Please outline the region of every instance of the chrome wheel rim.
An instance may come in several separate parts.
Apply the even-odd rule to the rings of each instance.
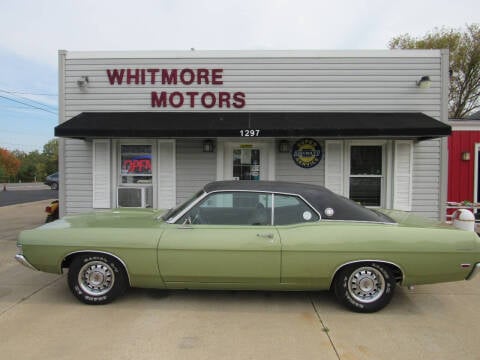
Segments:
[[[353,298],[359,302],[364,303],[371,303],[379,299],[383,294],[385,290],[385,280],[383,274],[377,269],[373,267],[362,267],[355,270],[350,276],[348,280],[348,291]]]
[[[82,266],[78,275],[78,282],[81,289],[90,296],[100,296],[109,292],[113,286],[115,278],[113,269],[107,264],[101,261],[91,261]]]

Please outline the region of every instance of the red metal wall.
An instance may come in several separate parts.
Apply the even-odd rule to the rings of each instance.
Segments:
[[[480,131],[458,131],[454,130],[448,141],[449,154],[448,187],[448,201],[460,202],[466,200],[471,201],[475,201],[474,196],[474,174],[475,152],[475,143],[480,143]],[[462,160],[461,157],[462,152],[470,152],[470,160],[466,161]]]

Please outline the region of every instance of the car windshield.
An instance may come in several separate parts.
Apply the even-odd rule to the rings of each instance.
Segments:
[[[174,217],[184,210],[186,208],[193,202],[205,193],[203,189],[196,193],[189,199],[175,208],[170,209],[169,211],[162,216],[162,220],[166,221],[169,219]]]

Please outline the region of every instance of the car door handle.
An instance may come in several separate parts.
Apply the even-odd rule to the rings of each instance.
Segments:
[[[266,238],[268,239],[272,239],[274,238],[274,234],[272,233],[262,234],[258,233],[257,236],[258,237]]]

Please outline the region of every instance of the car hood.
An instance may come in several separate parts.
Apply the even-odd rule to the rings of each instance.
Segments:
[[[411,212],[397,210],[383,209],[376,210],[380,212],[391,218],[400,225],[405,226],[414,227],[445,228],[449,228],[454,229],[454,227],[448,224],[444,223],[434,220],[426,218]]]
[[[155,226],[164,222],[160,217],[167,211],[163,209],[158,210],[148,209],[138,209],[122,208],[112,210],[92,212],[82,214],[67,216],[59,220],[43,225],[38,229],[71,228],[105,228],[109,227],[120,228],[142,227],[143,228]]]

